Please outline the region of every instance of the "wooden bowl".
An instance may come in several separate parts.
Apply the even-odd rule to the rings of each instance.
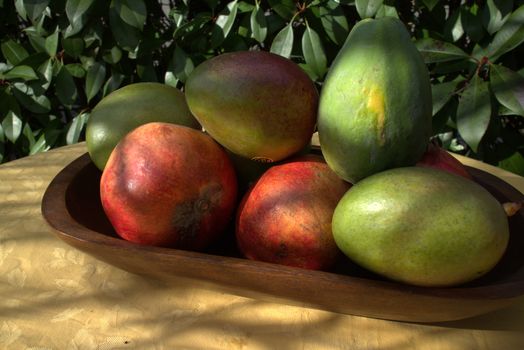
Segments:
[[[99,196],[100,171],[95,167],[87,153],[65,167],[54,179],[46,190],[42,203],[42,214],[59,238],[71,245],[101,260],[130,272],[156,278],[168,283],[192,283],[237,295],[310,307],[341,313],[385,319],[418,322],[435,322],[461,319],[477,315],[508,306],[524,293],[524,214],[522,210],[509,219],[511,235],[508,249],[501,261],[490,273],[471,283],[451,288],[428,288],[411,286],[389,281],[355,266],[347,259],[343,260],[330,272],[314,271],[243,259],[236,248],[233,230],[229,231],[220,242],[204,253],[139,245],[128,242],[117,236],[102,209]],[[495,176],[474,168],[468,168],[476,180],[502,202],[524,200],[524,196],[515,189]]]

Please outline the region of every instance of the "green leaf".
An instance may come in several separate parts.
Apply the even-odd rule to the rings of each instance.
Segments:
[[[109,94],[113,91],[120,87],[125,77],[123,74],[114,71],[111,76],[106,82],[104,85],[103,90],[103,96],[107,96]]]
[[[349,32],[349,26],[344,12],[341,6],[334,1],[330,0],[324,5],[318,7],[319,15],[323,28],[327,35],[333,42],[339,46],[341,46],[345,41]]]
[[[1,124],[0,125],[0,163],[2,163],[4,161],[5,157],[5,138],[3,130]]]
[[[249,3],[245,1],[239,1],[238,4],[238,12],[241,13],[251,13],[251,11],[256,7],[251,3]],[[272,0],[268,1],[271,3]],[[277,1],[279,0],[275,0]]]
[[[46,53],[40,52],[38,53],[33,53],[21,62],[20,61],[19,65],[27,65],[33,68],[33,69],[37,69],[39,65],[40,65],[46,61],[49,57]]]
[[[107,32],[103,25],[97,22],[90,26],[86,27],[86,32],[82,38],[84,42],[85,48],[96,47],[96,45],[102,45],[104,41],[103,40],[104,33],[108,33]],[[116,11],[110,10],[110,22],[111,20],[111,15]],[[133,31],[138,32],[135,28],[130,27]]]
[[[86,73],[86,72],[80,63],[73,63],[65,65],[66,68],[73,77],[78,78],[84,78]]]
[[[13,68],[13,66],[5,63],[4,62],[0,62],[0,75],[8,71]]]
[[[174,74],[173,72],[168,70],[165,74],[164,77],[164,82],[165,84],[170,86],[177,87],[179,80]]]
[[[121,17],[117,6],[120,2],[117,0],[112,0],[109,12],[109,17],[110,27],[114,37],[119,46],[126,50],[130,52],[134,52],[138,45],[141,39],[141,33],[139,29],[125,22]]]
[[[72,121],[67,131],[66,136],[66,142],[68,145],[73,144],[78,142],[81,134],[83,130],[89,116],[89,114],[87,113],[81,113],[75,117]]]
[[[13,84],[14,88],[12,90],[13,94],[23,107],[30,111],[34,113],[48,113],[51,109],[51,103],[49,99],[44,95],[40,93],[35,92],[32,86],[20,82]]]
[[[436,6],[434,5],[438,4],[439,0],[422,0],[422,1],[427,8],[431,11]]]
[[[78,58],[83,52],[85,47],[85,43],[83,39],[81,38],[66,38],[62,40],[62,46],[66,54],[74,58]]]
[[[60,102],[64,105],[70,108],[75,102],[77,98],[77,92],[76,85],[73,78],[66,67],[62,66],[56,78],[55,87],[56,94]]]
[[[432,130],[434,135],[445,133],[450,130],[449,123],[450,125],[450,121],[456,120],[456,115],[458,104],[458,99],[454,98],[450,98],[444,105],[440,110],[433,115],[432,120]],[[456,129],[456,125],[455,127],[450,129]]]
[[[13,143],[15,143],[19,137],[21,133],[22,129],[22,125],[23,123],[19,116],[14,113],[13,111],[9,111],[1,123],[4,134],[7,139]]]
[[[55,71],[55,63],[54,59],[50,58],[43,63],[38,67],[38,72],[42,74],[45,80],[46,81],[42,81],[41,85],[44,90],[48,89],[52,81]]]
[[[34,137],[33,132],[31,129],[30,125],[27,123],[26,123],[23,128],[22,131],[22,135],[24,135],[27,140],[29,144],[29,148],[31,148],[34,144],[36,141]]]
[[[255,8],[251,13],[250,19],[251,33],[252,38],[253,38],[260,43],[263,43],[267,35],[267,22],[264,14],[264,10],[257,4]]]
[[[316,81],[316,80],[320,79],[320,78],[314,71],[310,66],[304,63],[299,63],[299,67],[307,74],[312,81]]]
[[[269,0],[268,2],[272,10],[278,14],[278,15],[284,19],[289,20],[292,18],[297,10],[297,8],[294,1],[292,0]]]
[[[175,77],[179,80],[184,83],[189,75],[194,69],[194,64],[190,57],[186,53],[183,49],[176,45],[173,55],[172,60],[173,73]]]
[[[494,93],[497,100],[504,106],[514,113],[518,115],[524,116],[524,78],[520,76],[517,72],[512,71],[512,70],[501,65],[491,65],[490,77],[492,90]]]
[[[14,1],[16,10],[18,14],[22,19],[27,20],[27,13],[24,6],[24,0],[16,0]]]
[[[8,111],[13,111],[15,114],[20,116],[22,115],[21,111],[20,106],[15,97],[11,94],[7,93],[5,89],[0,88],[0,119],[7,115]],[[16,85],[16,83],[12,85]]]
[[[502,27],[495,35],[491,42],[488,46],[486,54],[492,61],[496,61],[499,57],[515,48],[524,42],[524,4],[517,9],[517,10],[512,13]]]
[[[460,98],[457,113],[457,127],[458,131],[462,137],[475,153],[477,152],[478,146],[488,127],[491,116],[491,104],[488,83],[484,81],[477,75],[475,75],[463,92]]]
[[[212,33],[212,37],[211,39],[214,44],[213,47],[218,47],[228,35],[233,25],[236,18],[238,6],[237,0],[235,0],[227,4],[225,9],[221,11],[217,17]]]
[[[54,57],[55,56],[57,52],[59,35],[59,31],[58,27],[57,27],[54,33],[49,36],[45,39],[45,47],[46,51],[50,57]]]
[[[441,110],[443,106],[447,103],[453,94],[458,83],[456,80],[438,84],[432,84],[432,100],[433,102],[432,115],[434,115]]]
[[[5,92],[5,88],[0,88],[0,121],[8,112],[8,111],[12,109],[9,105],[10,105],[10,101],[13,100],[12,95],[8,94]],[[1,139],[0,139],[1,142],[3,140]]]
[[[464,29],[462,25],[461,14],[461,9],[456,9],[450,16],[447,20],[444,27],[444,33],[447,38],[454,42],[458,41],[462,37],[464,33]]]
[[[33,155],[40,152],[44,152],[50,149],[52,147],[46,143],[46,135],[42,134],[30,149],[29,155]]]
[[[221,28],[222,28],[223,36],[226,39],[232,27],[235,20],[238,7],[237,0],[234,0],[227,5],[226,10],[219,14],[215,24]]]
[[[272,43],[270,48],[270,52],[274,53],[287,58],[290,58],[293,46],[294,38],[294,34],[293,29],[292,22],[291,22],[278,32]]]
[[[146,6],[143,0],[112,0],[111,4],[116,10],[122,20],[127,24],[141,31],[142,31],[146,20],[147,12]]]
[[[219,0],[204,0],[204,2],[208,5],[211,10],[215,9],[217,5]]]
[[[27,39],[28,38],[31,45],[37,52],[46,52],[45,44],[46,38],[41,35],[35,27],[29,27],[24,29],[24,31],[27,35]]]
[[[46,123],[46,127],[42,130],[40,135],[34,146],[30,149],[30,154],[34,154],[38,152],[46,151],[51,148],[55,145],[58,139],[63,133],[63,128],[62,123],[55,115],[49,115],[49,122]]]
[[[67,31],[66,36],[67,37],[71,36],[77,33],[83,29],[87,20],[87,16],[90,8],[94,1],[95,0],[67,0],[66,5],[66,14],[70,24],[71,29]]]
[[[399,18],[399,16],[395,6],[390,5],[382,4],[377,11],[375,16],[376,18],[387,17],[392,17]]]
[[[480,17],[476,12],[477,8],[470,8],[463,7],[461,10],[461,16],[462,24],[465,32],[469,37],[471,41],[478,42],[483,38],[484,34],[485,36],[485,31],[482,25]]]
[[[42,15],[49,3],[49,0],[27,0],[23,1],[25,9],[26,12],[28,17],[33,21],[35,21]]]
[[[98,62],[96,62],[87,70],[85,86],[85,90],[88,101],[95,97],[101,88],[104,82],[106,73],[106,69],[104,65]]]
[[[492,35],[499,30],[508,19],[510,14],[513,7],[513,0],[487,0],[483,10],[482,17],[483,22],[484,26],[490,35]]]
[[[121,60],[122,56],[122,52],[118,46],[114,46],[109,50],[105,50],[103,57],[104,61],[110,64],[116,64]]]
[[[176,28],[173,34],[173,37],[177,42],[182,41],[189,41],[189,39],[199,34],[201,30],[206,24],[212,20],[212,17],[207,15],[203,15],[196,17],[192,20]]]
[[[509,157],[500,161],[498,164],[498,166],[508,171],[512,172],[521,176],[524,176],[524,158],[522,154],[518,152],[515,152]]]
[[[169,17],[172,21],[176,29],[177,28],[183,23],[183,22],[187,20],[189,12],[189,10],[186,4],[182,2],[178,5],[172,8],[169,13]]]
[[[383,3],[383,0],[356,0],[355,3],[356,9],[361,19],[373,17],[376,13]]]
[[[431,38],[426,38],[415,41],[415,45],[423,57],[425,64],[431,63],[451,61],[469,57],[468,54],[458,47],[450,43]]]
[[[26,81],[38,79],[38,77],[35,72],[32,68],[26,65],[18,65],[20,66],[16,66],[6,73],[4,74],[4,78],[7,79],[22,79]]]
[[[306,22],[306,29],[303,34],[301,43],[305,61],[308,66],[310,66],[317,76],[322,77],[327,70],[327,61],[321,41],[319,36]]]
[[[149,59],[137,64],[136,69],[137,74],[140,79],[140,81],[145,82],[157,82],[158,80],[152,59]]]
[[[459,60],[440,62],[436,63],[431,72],[432,74],[441,75],[452,74],[456,74],[461,71],[469,71],[469,72],[473,71],[477,68],[477,64],[472,60],[464,58]]]
[[[7,40],[0,45],[0,48],[4,57],[8,63],[14,66],[18,64],[30,55],[28,53],[23,46],[16,42],[12,40]]]

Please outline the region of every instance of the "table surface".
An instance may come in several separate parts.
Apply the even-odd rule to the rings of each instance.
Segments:
[[[431,324],[422,324],[388,321],[333,313],[309,308],[265,302],[186,285],[168,286],[150,279],[134,275],[104,263],[67,245],[55,236],[42,218],[40,207],[43,194],[50,181],[63,167],[86,151],[85,143],[79,143],[0,165],[0,349],[389,349],[524,349],[524,297],[508,308],[466,320]],[[493,173],[524,193],[524,178],[464,157],[457,157],[465,163]]]

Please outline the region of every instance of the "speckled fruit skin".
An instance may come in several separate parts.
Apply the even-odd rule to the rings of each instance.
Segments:
[[[441,170],[418,167],[405,167],[385,171],[371,176],[354,185],[343,197],[336,208],[333,217],[333,234],[338,247],[352,260],[361,266],[391,279],[413,285],[439,287],[458,285],[475,279],[490,271],[500,260],[506,249],[509,238],[508,220],[501,204],[486,190],[477,183]]]
[[[347,181],[354,183],[372,174],[390,168],[414,165],[425,151],[431,132],[432,104],[431,87],[428,71],[420,54],[413,43],[407,30],[400,20],[389,16],[377,19],[364,19],[354,26],[330,68],[320,94],[318,120],[318,134],[324,157],[331,168],[341,177]]]
[[[333,239],[331,228],[331,220],[334,209],[340,199],[350,186],[331,171],[321,157],[309,155],[299,157],[280,165],[276,165],[267,170],[245,195],[237,211],[236,228],[236,238],[241,252],[249,259],[263,261],[309,269],[325,270],[330,268],[341,255]]]
[[[101,178],[100,189],[102,205],[107,216],[118,234],[128,241],[146,245],[163,246],[191,250],[202,250],[211,244],[224,230],[227,224],[233,219],[237,193],[236,177],[232,164],[224,151],[212,138],[200,131],[172,124],[155,122],[146,124],[137,128],[124,137],[111,154]]]
[[[298,152],[308,144],[314,131],[317,117],[318,93],[312,81],[300,67],[290,60],[275,54],[262,51],[244,51],[222,54],[205,61],[195,68],[186,81],[185,92],[188,105],[192,113],[212,137],[230,151],[245,158],[271,162],[282,160]]]
[[[421,159],[416,163],[416,166],[434,168],[439,169],[462,176],[466,178],[471,180],[473,179],[471,175],[467,170],[465,166],[458,160],[451,155],[446,151],[437,145],[430,143],[426,151],[423,155]]]

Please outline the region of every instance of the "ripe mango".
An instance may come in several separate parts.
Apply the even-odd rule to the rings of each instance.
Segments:
[[[508,220],[501,204],[485,189],[475,182],[442,170],[419,167],[403,167],[389,170],[372,175],[354,185],[342,198],[334,212],[332,226],[336,244],[351,260],[369,270],[393,280],[420,286],[453,286],[473,280],[491,270],[503,256],[509,241],[509,231]]]
[[[185,91],[187,102],[191,111],[209,134],[218,142],[232,152],[243,157],[268,162],[272,162],[284,159],[296,153],[305,147],[311,139],[317,121],[318,93],[312,81],[300,67],[290,60],[271,53],[260,51],[247,51],[221,54],[205,61],[195,68],[186,82]]]
[[[375,19],[365,19],[356,24],[353,28],[329,70],[320,94],[318,121],[319,140],[327,162],[338,175],[347,181],[354,182],[372,174],[389,168],[414,165],[423,154],[431,132],[432,102],[429,74],[421,56],[412,42],[410,36],[403,23],[397,19],[389,17]]]

